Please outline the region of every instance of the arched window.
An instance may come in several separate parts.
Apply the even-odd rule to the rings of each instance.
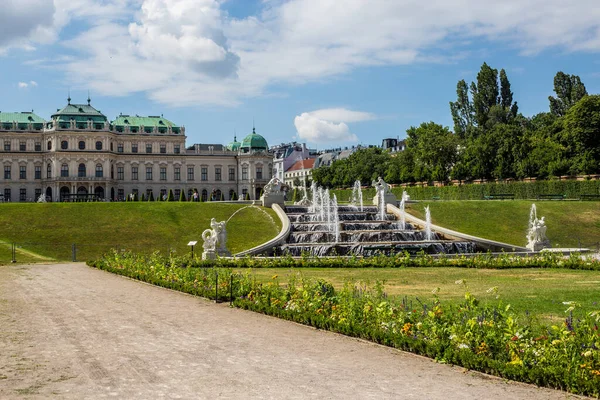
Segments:
[[[49,180],[52,176],[52,173],[51,164],[48,164],[47,167],[47,177]]]
[[[66,164],[62,164],[61,167],[61,177],[67,177],[69,176],[69,172],[68,165]]]
[[[101,141],[97,141],[96,144],[96,150],[102,150],[102,143]]]
[[[84,163],[80,163],[78,169],[78,177],[86,177],[86,167]]]
[[[103,168],[101,164],[97,164],[96,167],[96,177],[103,177]]]
[[[85,141],[79,141],[78,146],[80,150],[85,150]]]
[[[201,197],[203,202],[206,202],[208,198],[208,193],[206,189],[203,189],[202,192]]]
[[[61,149],[64,150],[68,149],[68,142],[64,140],[62,141],[61,142]]]
[[[52,142],[50,141],[48,141],[47,146],[47,150],[51,150],[52,148]]]

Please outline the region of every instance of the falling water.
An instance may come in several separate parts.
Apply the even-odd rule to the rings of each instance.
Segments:
[[[339,222],[338,207],[336,195],[334,193],[333,198],[331,205],[332,210],[331,217],[331,224],[332,230],[331,230],[334,235],[335,241],[336,244],[340,241]]]
[[[383,190],[380,190],[378,194],[378,209],[379,217],[382,221],[387,219],[387,212],[386,208],[385,195]]]
[[[537,218],[537,214],[536,205],[534,204],[532,204],[530,211],[529,222],[528,227],[528,231],[532,231],[531,230],[533,227],[534,223]]]
[[[355,181],[352,193],[351,204],[356,207],[359,208],[359,211],[363,212],[363,199],[361,187],[361,183],[358,179],[357,181]]]
[[[400,223],[399,227],[401,230],[405,230],[406,228],[406,224],[405,205],[405,200],[404,196],[403,196],[399,206],[400,210]]]
[[[312,203],[309,208],[309,213],[313,215],[316,213],[317,199],[317,186],[315,182],[313,181],[311,185],[312,201]]]
[[[429,207],[428,205],[425,209],[426,224],[425,228],[426,240],[431,242],[432,238],[431,221],[431,216]]]

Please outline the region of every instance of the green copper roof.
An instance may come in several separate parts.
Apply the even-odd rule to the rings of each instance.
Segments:
[[[132,133],[138,133],[143,125],[145,132],[139,132],[142,133],[152,133],[155,127],[156,127],[159,133],[168,133],[169,126],[174,134],[178,134],[181,132],[180,127],[171,121],[161,116],[149,116],[145,117],[141,116],[132,116],[120,114],[112,124],[117,131],[122,132],[127,125]]]
[[[231,151],[237,151],[240,149],[241,145],[241,143],[237,141],[237,137],[235,135],[234,137],[234,141],[230,143],[226,146],[227,149]]]
[[[255,132],[255,127],[251,135],[246,136],[242,142],[241,147],[242,151],[246,152],[252,150],[267,150],[268,146],[267,141],[260,135]]]
[[[52,119],[57,121],[66,122],[73,120],[77,122],[85,122],[90,120],[94,122],[102,122],[107,121],[106,116],[89,104],[72,104],[70,103],[52,115]]]
[[[23,123],[29,123],[36,124],[41,123],[42,125],[45,121],[43,119],[32,112],[0,112],[0,122],[5,123],[10,123],[15,122],[20,124]]]

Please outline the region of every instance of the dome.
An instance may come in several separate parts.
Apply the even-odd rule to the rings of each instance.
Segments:
[[[227,149],[231,151],[237,151],[240,149],[241,143],[237,141],[237,137],[235,135],[234,137],[234,141],[230,143],[226,146]]]
[[[248,152],[252,150],[268,150],[268,146],[267,142],[264,137],[260,135],[255,132],[255,128],[253,128],[253,133],[245,137],[241,144],[241,148],[243,152]]]

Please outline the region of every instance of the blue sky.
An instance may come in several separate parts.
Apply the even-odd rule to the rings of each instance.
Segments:
[[[297,140],[319,149],[360,144],[379,144],[384,137],[404,137],[407,128],[431,120],[451,127],[448,102],[455,100],[456,82],[461,79],[472,81],[484,60],[494,68],[506,70],[522,114],[529,116],[547,110],[556,71],[580,75],[590,94],[600,92],[600,9],[594,0],[507,0],[503,1],[467,0],[394,1],[382,0],[225,0],[6,0],[0,20],[0,111],[34,111],[45,118],[65,104],[69,89],[74,102],[84,103],[90,90],[93,105],[112,119],[119,114],[162,115],[185,127],[189,143],[228,143],[236,132],[239,140],[252,131],[252,124],[272,144]]]

